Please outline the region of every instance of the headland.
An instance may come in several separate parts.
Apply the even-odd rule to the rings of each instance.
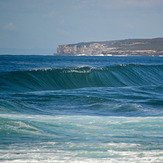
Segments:
[[[134,39],[116,40],[112,41],[94,42],[83,42],[75,44],[59,45],[57,49],[57,54],[53,54],[55,55],[70,56],[163,56],[163,38],[154,38],[152,39]]]

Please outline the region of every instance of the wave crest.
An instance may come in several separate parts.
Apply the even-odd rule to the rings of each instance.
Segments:
[[[117,65],[98,68],[86,66],[75,67],[69,68],[53,68],[41,69],[26,71],[0,72],[0,88],[2,92],[7,91],[17,91],[21,92],[30,91],[55,90],[64,89],[71,89],[89,87],[118,87],[131,86],[154,85],[161,85],[163,82],[163,66],[161,65],[154,66],[154,65],[149,66],[149,65],[125,64],[121,65]]]

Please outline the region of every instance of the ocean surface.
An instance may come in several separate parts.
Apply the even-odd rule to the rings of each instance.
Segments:
[[[84,56],[68,57],[59,56],[1,55],[0,58],[0,162],[7,163],[15,162],[26,163],[56,163],[106,163],[163,163],[163,57],[88,57]]]

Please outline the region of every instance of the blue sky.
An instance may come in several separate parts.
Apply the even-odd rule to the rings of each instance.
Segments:
[[[146,38],[163,37],[163,0],[0,0],[0,48],[23,48],[27,49],[34,48],[47,48],[56,50],[57,46],[61,44],[66,44],[82,42],[97,41],[115,40],[131,38]]]

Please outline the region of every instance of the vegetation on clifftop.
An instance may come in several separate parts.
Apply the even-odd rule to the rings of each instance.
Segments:
[[[153,39],[133,39],[119,40],[113,41],[93,42],[83,42],[75,44],[60,45],[57,49],[58,54],[61,55],[76,55],[80,54],[93,55],[103,54],[106,55],[110,54],[117,55],[125,55],[125,51],[127,55],[132,55],[137,54],[135,55],[140,55],[141,51],[143,51],[142,55],[147,55],[151,52],[149,51],[153,51],[151,55],[162,55],[163,51],[163,38],[155,38]]]

